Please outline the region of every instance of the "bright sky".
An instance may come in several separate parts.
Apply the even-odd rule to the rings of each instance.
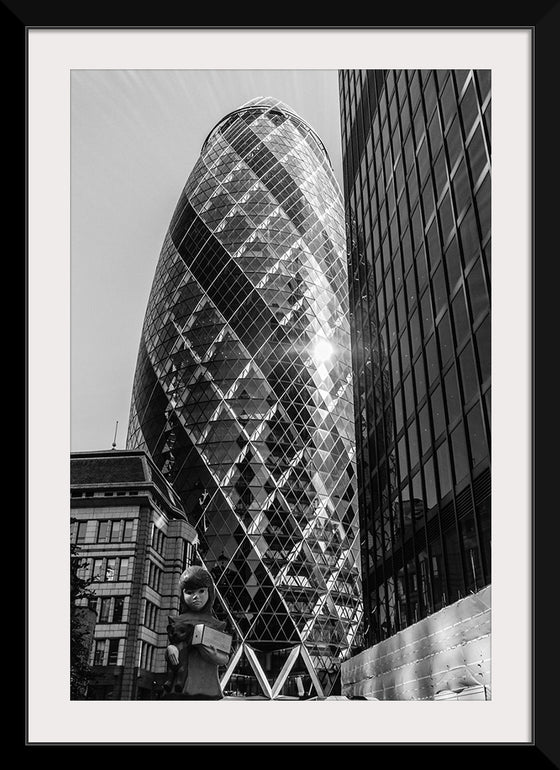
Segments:
[[[339,108],[337,71],[292,70],[73,70],[71,83],[72,181],[71,198],[71,451],[110,449],[118,420],[117,449],[125,448],[131,392],[142,325],[159,252],[178,197],[197,158],[206,135],[224,115],[256,96],[272,96],[285,102],[314,128],[327,148],[339,183],[342,187]]]

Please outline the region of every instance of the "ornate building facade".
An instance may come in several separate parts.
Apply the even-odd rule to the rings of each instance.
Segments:
[[[127,446],[146,450],[180,495],[188,515],[200,535],[200,558],[215,576],[221,608],[235,638],[235,651],[221,681],[227,692],[274,697],[312,691],[325,696],[335,689],[341,663],[360,642],[361,592],[351,357],[343,201],[324,145],[310,126],[282,102],[259,97],[224,117],[209,134],[177,205],[159,257],[143,328],[133,388]]]

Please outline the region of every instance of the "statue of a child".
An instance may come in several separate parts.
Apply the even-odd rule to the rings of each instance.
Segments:
[[[166,653],[169,669],[169,676],[164,686],[164,699],[192,699],[217,700],[223,697],[218,677],[218,666],[227,664],[230,656],[210,645],[192,644],[194,627],[199,623],[219,631],[224,631],[225,623],[217,619],[212,611],[215,598],[215,586],[211,575],[204,567],[193,566],[186,569],[181,576],[179,581],[181,596],[179,615],[169,616],[168,633],[169,643]]]

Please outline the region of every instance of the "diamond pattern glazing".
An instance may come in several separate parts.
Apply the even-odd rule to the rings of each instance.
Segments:
[[[221,603],[239,639],[262,651],[283,649],[304,642],[318,673],[334,669],[356,641],[361,617],[355,449],[343,202],[326,152],[315,132],[287,106],[273,99],[255,99],[224,118],[211,132],[180,197],[162,248],[145,317],[133,389],[127,446],[146,449],[172,482],[201,536],[203,560],[216,577]]]

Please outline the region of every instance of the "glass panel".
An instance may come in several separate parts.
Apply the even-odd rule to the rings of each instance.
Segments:
[[[431,445],[431,438],[429,420],[429,412],[427,404],[419,411],[419,421],[420,437],[422,454],[425,454]]]
[[[100,521],[99,524],[97,542],[108,542],[109,537],[110,523],[109,521]]]
[[[460,155],[462,147],[462,141],[460,131],[458,118],[455,118],[451,124],[446,137],[446,141],[448,152],[450,170],[453,169]]]
[[[461,402],[457,380],[455,364],[445,376],[444,381],[446,402],[447,406],[450,424],[454,423],[461,415]]]
[[[467,592],[472,591],[476,592],[483,587],[484,583],[483,575],[477,536],[474,524],[474,518],[472,513],[459,521],[466,575],[466,588]]]
[[[436,318],[445,305],[447,300],[447,293],[443,265],[440,263],[432,278],[432,285]]]
[[[451,432],[451,442],[456,483],[458,483],[469,473],[469,461],[468,457],[465,433],[462,422]]]
[[[435,340],[435,336],[432,336],[426,345],[426,353],[428,376],[429,385],[432,385],[439,373],[439,365]]]
[[[402,391],[399,390],[394,400],[396,430],[397,434],[399,433],[402,428],[404,424],[403,411],[401,395]]]
[[[433,456],[426,461],[424,465],[424,473],[426,492],[426,503],[428,510],[428,517],[430,518],[434,514],[437,501],[437,494],[434,467],[434,463]]]
[[[130,559],[128,558],[121,558],[119,566],[119,578],[118,576],[119,581],[125,581],[129,579],[129,574],[128,576]]]
[[[433,329],[434,325],[434,320],[432,310],[430,291],[428,289],[421,298],[421,305],[422,321],[424,338],[428,337]]]
[[[488,173],[485,178],[476,194],[476,203],[480,225],[482,242],[484,242],[490,233],[491,215],[491,207],[490,203],[491,187],[490,174]]]
[[[482,101],[483,103],[487,95],[490,91],[491,83],[491,70],[477,70],[475,74],[478,82]]]
[[[488,458],[488,450],[486,442],[485,432],[480,403],[477,403],[473,409],[467,414],[467,421],[470,449],[472,457],[472,461],[474,466],[481,461]]]
[[[442,235],[442,239],[443,245],[447,243],[454,229],[455,224],[451,201],[449,193],[446,193],[439,207],[439,211]]]
[[[399,469],[399,478],[401,482],[405,479],[408,474],[406,451],[405,436],[404,436],[399,440],[398,445]]]
[[[464,596],[464,590],[462,568],[461,557],[457,533],[454,527],[444,533],[444,538],[446,557],[447,581],[448,590],[447,603],[453,603]]]
[[[124,526],[124,530],[123,541],[128,542],[132,541],[133,538],[134,522],[133,520],[126,520]]]
[[[422,245],[417,253],[415,258],[416,270],[417,273],[419,290],[421,291],[427,283],[428,279],[428,270],[427,266],[425,250],[424,245]]]
[[[482,129],[478,125],[468,147],[468,151],[469,165],[471,170],[474,186],[476,184],[487,162],[485,145],[484,143]]]
[[[406,332],[400,337],[401,358],[403,374],[410,368],[410,353],[408,339]]]
[[[113,618],[113,622],[117,623],[122,622],[123,617],[124,603],[125,600],[124,597],[115,597],[114,606]]]
[[[490,327],[491,323],[490,316],[486,318],[476,333],[476,346],[481,370],[482,382],[490,378],[491,370],[491,331]]]
[[[478,115],[477,100],[473,80],[471,79],[461,101],[460,107],[465,135],[467,137]]]
[[[86,535],[88,523],[83,521],[78,523],[78,527],[76,541],[78,543],[84,543],[86,539]]]
[[[116,558],[107,559],[105,575],[105,580],[110,582],[117,580],[116,573]]]
[[[450,492],[452,488],[452,483],[451,468],[448,448],[446,440],[437,450],[437,458],[440,486],[440,494],[442,498]]]
[[[437,533],[432,541],[430,541],[430,552],[431,558],[429,564],[431,568],[431,579],[433,602],[433,608],[435,611],[448,604],[444,580],[445,575],[441,540]]]
[[[102,598],[101,601],[101,606],[99,616],[99,623],[107,623],[109,622],[111,603],[111,598]]]
[[[460,346],[468,336],[470,328],[470,324],[467,311],[466,303],[463,290],[461,288],[452,302],[452,310],[457,346]]]
[[[440,260],[442,255],[437,222],[437,218],[434,218],[426,234],[426,243],[430,268],[432,270]]]
[[[445,125],[448,125],[451,119],[456,113],[457,108],[453,86],[453,79],[449,78],[446,83],[441,96],[441,103],[443,116]]]
[[[453,352],[454,348],[449,315],[449,311],[445,313],[438,325],[437,331],[440,350],[441,359],[443,367],[451,357]]]
[[[481,315],[488,310],[489,306],[488,297],[482,267],[481,261],[478,259],[467,277],[468,297],[470,302],[472,315],[474,322]]]
[[[98,666],[104,665],[104,658],[107,640],[96,640],[95,645],[95,649],[94,656],[93,665]]]
[[[119,646],[120,640],[118,639],[110,639],[109,644],[108,665],[117,665],[118,661]]]
[[[419,319],[418,309],[415,309],[411,317],[410,322],[411,340],[412,352],[413,358],[419,350],[421,343],[421,335]]]
[[[404,381],[405,410],[408,419],[414,412],[414,397],[412,381],[412,376],[408,374]]]
[[[416,430],[416,422],[414,421],[411,425],[408,430],[409,451],[410,459],[410,467],[414,468],[418,461],[419,457],[418,440]]]
[[[463,250],[465,264],[467,265],[471,262],[472,258],[478,254],[480,246],[480,238],[474,210],[474,206],[470,206],[463,217],[459,228],[460,238]]]
[[[462,274],[462,269],[458,244],[456,237],[454,237],[449,245],[445,254],[445,262],[450,290],[452,293]]]
[[[442,434],[446,426],[446,421],[444,409],[442,391],[441,386],[438,385],[430,397],[434,427],[434,433],[436,439]]]
[[[121,521],[113,521],[112,523],[111,538],[111,542],[120,542],[121,538]]]
[[[473,352],[472,343],[469,342],[466,348],[461,354],[459,359],[465,402],[469,403],[472,398],[476,395],[478,388],[478,379]]]
[[[478,504],[476,510],[478,518],[479,534],[481,543],[485,576],[485,583],[489,583],[491,576],[491,500],[489,498],[482,503]]]
[[[414,372],[417,396],[418,402],[420,403],[424,397],[426,393],[426,385],[424,369],[424,365],[422,355],[417,361],[414,366]]]
[[[406,278],[406,289],[409,309],[410,308],[414,307],[417,297],[416,283],[414,270],[411,270],[408,274]]]

